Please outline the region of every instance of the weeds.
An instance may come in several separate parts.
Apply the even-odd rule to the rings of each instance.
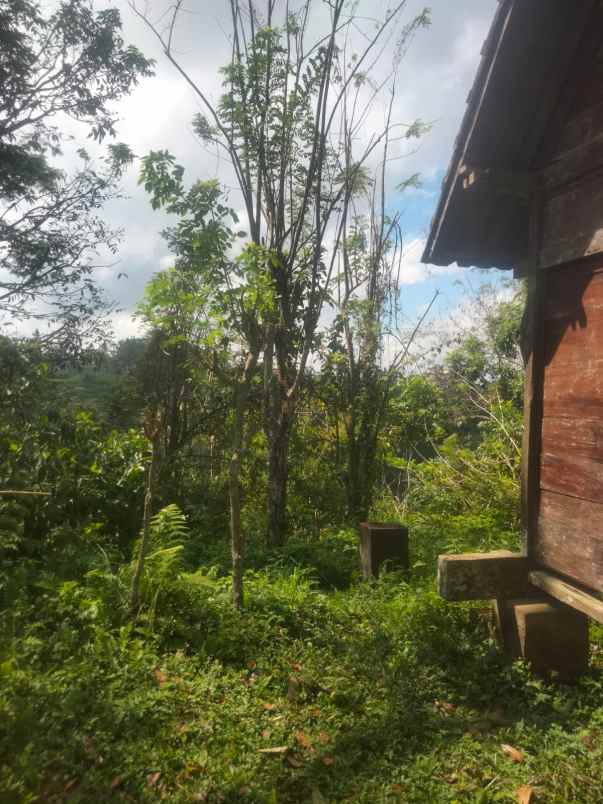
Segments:
[[[480,606],[446,604],[423,582],[414,585],[395,573],[371,584],[355,583],[340,591],[322,590],[312,569],[274,565],[247,573],[248,609],[239,614],[230,606],[228,578],[213,570],[183,573],[169,585],[159,583],[152,615],[134,627],[122,623],[115,607],[115,579],[92,572],[82,583],[68,582],[44,590],[31,610],[3,622],[0,720],[1,788],[4,802],[62,801],[81,802],[155,801],[260,802],[476,802],[513,801],[519,784],[531,785],[543,802],[597,802],[603,799],[603,782],[599,775],[603,715],[599,653],[595,650],[592,672],[575,687],[552,686],[533,679],[524,665],[506,666],[491,640]],[[524,758],[518,764],[501,750],[501,744],[514,745]]]

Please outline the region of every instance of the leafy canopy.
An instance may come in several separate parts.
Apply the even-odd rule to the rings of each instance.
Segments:
[[[113,103],[130,92],[141,76],[150,76],[152,63],[122,39],[120,13],[112,7],[97,11],[86,0],[63,0],[50,13],[42,4],[25,0],[7,0],[0,9],[0,264],[0,311],[13,317],[51,321],[51,335],[58,336],[72,348],[79,348],[78,333],[93,332],[96,314],[106,305],[92,278],[96,254],[115,251],[119,236],[98,217],[98,211],[117,191],[117,181],[134,156],[126,145],[113,143],[95,167],[83,148],[78,151],[83,166],[70,177],[54,166],[51,159],[59,155],[66,138],[58,125],[65,116],[87,127],[91,137],[99,142],[115,133],[116,114]]]

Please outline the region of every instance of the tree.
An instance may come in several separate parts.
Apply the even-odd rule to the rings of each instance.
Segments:
[[[159,457],[159,444],[164,424],[162,420],[163,411],[157,408],[149,407],[145,413],[144,424],[144,433],[150,444],[150,452],[146,472],[143,514],[140,540],[131,582],[129,605],[129,612],[132,619],[137,617],[140,604],[140,588],[150,541],[150,529],[155,499]]]
[[[378,462],[379,440],[388,423],[390,403],[396,391],[410,346],[437,298],[437,292],[405,341],[399,335],[392,355],[385,355],[384,347],[388,333],[387,318],[392,315],[388,302],[388,294],[398,294],[397,284],[386,285],[392,280],[391,263],[383,274],[372,262],[375,253],[363,243],[356,255],[352,256],[359,247],[357,229],[342,248],[349,264],[344,268],[342,278],[344,286],[338,306],[338,313],[330,332],[324,355],[322,382],[323,397],[332,409],[331,418],[336,429],[341,477],[345,488],[347,517],[354,522],[367,520],[373,500]],[[353,265],[359,256],[364,266]],[[340,426],[345,434],[344,440],[339,437]],[[364,298],[357,296],[358,292],[367,294]]]
[[[459,334],[455,339],[455,345],[445,355],[438,379],[449,401],[449,414],[455,426],[477,442],[481,438],[478,429],[484,413],[484,406],[508,401],[520,411],[523,404],[523,367],[519,344],[522,315],[525,304],[524,289],[515,290],[509,299],[500,299],[500,287],[484,285],[479,290],[471,305],[473,310],[472,331]]]
[[[153,152],[143,159],[141,181],[150,194],[154,208],[162,207],[179,216],[178,223],[164,232],[171,250],[177,257],[174,267],[153,279],[143,311],[147,321],[191,345],[197,350],[213,356],[213,367],[232,394],[233,423],[229,467],[229,496],[231,543],[233,574],[233,602],[238,609],[243,605],[243,565],[244,539],[241,526],[241,468],[243,457],[247,408],[251,387],[265,335],[266,322],[275,310],[273,286],[265,271],[266,251],[262,246],[248,243],[238,258],[232,259],[229,254],[236,237],[229,224],[237,224],[237,216],[227,205],[217,182],[196,182],[188,191],[183,184],[184,171],[167,152]]]
[[[348,517],[355,522],[367,520],[373,497],[379,437],[384,426],[392,388],[420,325],[431,309],[437,293],[405,344],[397,331],[400,287],[398,282],[403,256],[400,214],[387,215],[386,169],[390,158],[391,120],[396,88],[396,75],[394,71],[379,163],[372,177],[366,169],[355,170],[352,146],[354,118],[345,98],[344,103],[345,162],[343,176],[344,192],[341,215],[342,233],[333,292],[336,315],[330,334],[326,365],[335,375],[337,420],[342,413],[346,435],[345,445],[346,465],[343,475],[346,492]],[[418,184],[419,175],[415,175],[399,186],[399,191]],[[386,336],[394,350],[388,358],[384,354]]]
[[[0,311],[13,318],[47,321],[54,325],[45,340],[61,340],[71,348],[79,348],[82,339],[96,324],[96,314],[107,305],[95,284],[92,270],[100,252],[115,252],[119,234],[106,226],[96,213],[117,191],[117,184],[123,170],[133,157],[128,147],[113,143],[96,168],[83,149],[78,151],[84,166],[70,177],[51,164],[51,158],[59,155],[65,139],[57,123],[65,116],[87,127],[92,138],[99,142],[115,133],[116,115],[112,105],[131,90],[141,76],[151,75],[151,63],[134,47],[126,46],[121,36],[121,22],[118,10],[110,8],[96,12],[86,0],[63,0],[48,14],[40,3],[23,0],[5,0],[0,11],[0,263]]]
[[[325,15],[319,36],[312,37],[309,22],[314,3],[308,0],[278,8],[276,0],[266,0],[263,13],[256,3],[230,0],[232,55],[230,63],[223,71],[225,91],[219,103],[213,105],[203,87],[198,85],[174,55],[173,39],[183,2],[176,0],[165,33],[131,2],[133,9],[147,23],[160,42],[166,56],[194,90],[206,112],[195,117],[194,128],[202,141],[228,154],[243,199],[252,243],[266,250],[265,271],[274,286],[276,306],[263,343],[265,390],[265,427],[268,443],[268,532],[270,543],[281,544],[284,538],[287,492],[289,442],[301,386],[327,297],[342,232],[341,203],[351,176],[345,177],[344,167],[357,176],[384,137],[389,124],[362,143],[358,135],[381,87],[368,81],[367,73],[375,69],[382,55],[381,43],[394,29],[407,2],[402,0],[378,23],[346,14],[347,0],[334,0],[319,7]],[[426,9],[398,31],[397,50],[402,51],[416,30],[430,21]],[[405,136],[417,136],[422,127],[414,123],[401,130]],[[359,30],[359,52],[354,54],[350,37]],[[354,144],[355,154],[346,162],[346,145]]]

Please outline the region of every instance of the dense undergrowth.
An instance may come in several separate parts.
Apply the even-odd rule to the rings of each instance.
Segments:
[[[144,336],[112,344],[105,325],[114,303],[103,295],[113,266],[97,264],[116,252],[119,233],[102,221],[103,204],[122,195],[116,183],[135,155],[124,142],[90,154],[63,127],[89,133],[98,142],[116,135],[117,104],[155,65],[123,40],[120,12],[104,3],[97,12],[87,0],[5,0],[0,7],[0,495],[0,804],[139,802],[262,802],[280,804],[343,802],[598,803],[602,801],[603,660],[601,631],[593,627],[591,668],[575,687],[535,679],[527,666],[506,664],[491,635],[487,606],[445,603],[434,591],[438,553],[517,548],[523,369],[520,347],[523,289],[498,282],[480,289],[457,323],[432,320],[438,292],[415,323],[418,295],[405,296],[401,273],[407,259],[401,199],[420,179],[396,174],[398,143],[421,136],[429,126],[394,122],[400,61],[414,35],[431,21],[427,8],[403,24],[404,1],[377,19],[357,15],[357,3],[330,0],[317,28],[310,2],[232,2],[232,52],[221,76],[223,92],[208,118],[197,112],[191,126],[204,148],[225,147],[243,195],[215,179],[199,180],[159,143],[137,165],[152,206],[170,215],[161,265],[137,310]],[[411,567],[368,583],[359,578],[356,524],[367,518],[405,521],[410,529]],[[173,41],[180,1],[153,26],[172,62],[182,50]],[[388,110],[382,132],[372,130],[381,95]],[[380,86],[368,78],[391,51]],[[203,53],[203,81],[214,69]],[[242,221],[233,208],[245,200]]]
[[[241,614],[231,607],[228,578],[220,566],[220,547],[207,545],[215,563],[192,572],[183,565],[183,549],[156,545],[144,591],[144,608],[135,626],[125,619],[129,566],[115,570],[101,557],[80,581],[40,581],[2,616],[0,741],[2,802],[60,801],[83,802],[153,801],[264,802],[466,802],[515,801],[518,787],[529,784],[544,802],[597,802],[603,800],[603,781],[600,774],[603,676],[596,634],[591,673],[573,687],[535,680],[525,666],[506,666],[492,638],[483,606],[447,604],[435,595],[431,576],[420,559],[424,536],[415,535],[415,569],[408,574],[390,573],[372,584],[358,580],[354,532],[324,533],[317,548],[294,542],[277,557],[257,552],[257,567],[246,574],[247,607]],[[500,748],[505,743],[522,752],[518,763]]]
[[[128,602],[138,549],[148,445],[124,393],[91,409],[88,398],[78,400],[72,375],[52,374],[39,357],[8,343],[0,354],[13,377],[0,421],[3,489],[41,489],[41,496],[4,497],[0,506],[0,800],[6,804],[171,801],[308,803],[343,802],[549,802],[602,802],[603,637],[593,628],[590,672],[574,687],[534,678],[527,665],[506,663],[493,638],[487,604],[447,604],[434,592],[437,554],[519,547],[518,507],[521,411],[516,325],[510,362],[484,357],[472,340],[448,356],[445,371],[436,366],[431,375],[400,378],[378,449],[379,478],[371,517],[408,523],[412,564],[407,572],[389,572],[370,584],[360,580],[357,533],[346,516],[333,429],[317,399],[301,417],[290,454],[289,534],[284,546],[269,547],[265,537],[265,441],[257,427],[247,448],[242,522],[247,539],[242,612],[233,608],[226,499],[227,453],[207,449],[220,443],[217,419],[200,420],[206,428],[164,462],[135,617]]]

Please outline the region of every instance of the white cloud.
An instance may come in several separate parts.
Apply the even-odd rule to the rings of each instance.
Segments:
[[[482,277],[482,272],[478,272],[474,269],[464,269],[459,282],[462,286],[462,298],[451,304],[443,303],[434,309],[427,326],[423,327],[411,350],[411,363],[432,365],[442,360],[447,353],[470,335],[479,335],[485,331],[488,317],[501,302],[510,300],[517,291],[518,282],[511,279],[508,272],[493,271],[488,274],[488,282],[474,281],[477,275]],[[417,311],[417,320],[421,315],[424,309]],[[502,276],[509,282],[501,283]]]
[[[159,270],[162,271],[170,269],[174,266],[175,258],[173,255],[165,255],[159,259]]]
[[[418,171],[428,180],[446,168],[487,29],[496,7],[496,0],[431,0],[433,25],[430,30],[419,32],[400,67],[399,92],[394,119],[408,123],[418,118],[435,123],[431,132],[422,139],[418,148],[404,140],[394,155],[406,153],[404,157],[389,164],[388,183],[392,189],[406,176]],[[201,147],[192,130],[191,119],[201,108],[199,99],[162,54],[151,32],[133,15],[126,0],[98,0],[98,8],[116,3],[123,14],[124,38],[157,60],[156,77],[144,80],[134,92],[116,107],[119,115],[118,138],[128,143],[139,157],[151,150],[169,149],[184,166],[189,179],[219,177],[232,189],[230,202],[238,208],[241,204],[229,164],[215,153]],[[152,210],[143,188],[138,185],[136,165],[123,180],[126,198],[110,203],[104,213],[109,223],[125,230],[117,267],[97,273],[99,281],[124,310],[115,321],[118,335],[137,331],[137,325],[128,318],[152,274],[173,260],[159,232],[170,223],[169,216]],[[229,4],[223,0],[206,0],[189,4],[191,11],[184,14],[175,33],[175,52],[214,102],[222,90],[218,68],[228,62],[231,46],[226,33],[229,29]],[[409,241],[401,278],[404,285],[418,285],[430,277],[430,268],[419,263],[424,241],[418,235]],[[387,0],[359,0],[358,14],[376,19],[392,4]],[[383,109],[376,105],[359,134],[364,141],[383,126]],[[410,190],[404,200],[407,207],[415,200],[425,203],[425,192],[435,204],[433,191]],[[326,5],[315,2],[312,25],[320,32]],[[405,20],[422,10],[425,0],[407,0]],[[148,5],[157,19],[168,6],[169,0],[150,0]],[[126,273],[128,278],[117,281],[118,272]],[[241,228],[246,229],[246,217],[241,215]],[[65,163],[73,165],[72,154]],[[370,76],[378,81],[378,72]]]
[[[441,277],[445,275],[463,275],[468,269],[461,268],[455,263],[447,267],[438,267],[422,263],[421,259],[425,246],[426,242],[425,238],[416,237],[409,240],[408,244],[404,247],[400,279],[401,285],[414,285],[425,281],[434,275]]]
[[[429,272],[428,266],[421,263],[421,256],[426,242],[421,238],[416,238],[411,240],[404,250],[400,279],[401,285],[413,285],[422,282],[428,278]]]
[[[122,312],[113,313],[110,318],[111,323],[116,339],[120,340],[132,337],[142,337],[144,328],[139,320],[135,318],[128,312]]]

